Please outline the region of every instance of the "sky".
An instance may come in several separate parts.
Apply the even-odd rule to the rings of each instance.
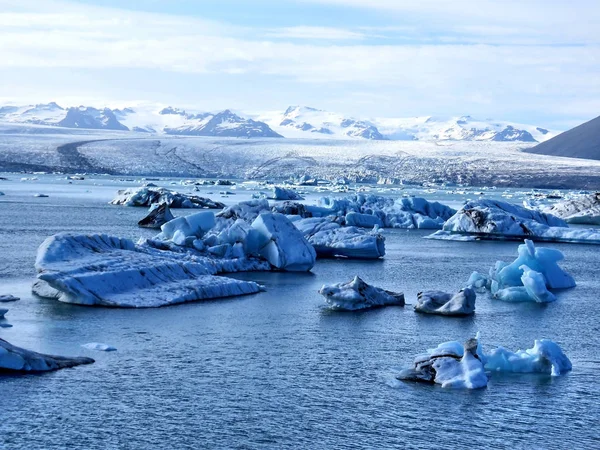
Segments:
[[[63,106],[84,105],[120,107],[156,103],[206,112],[228,108],[249,113],[284,110],[288,105],[306,105],[362,118],[469,115],[565,129],[600,115],[600,1],[594,0],[229,0],[0,0],[0,104],[23,104],[56,101]]]

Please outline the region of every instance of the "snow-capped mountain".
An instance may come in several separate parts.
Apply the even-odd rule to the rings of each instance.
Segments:
[[[158,109],[153,107],[149,108],[100,109],[84,106],[65,108],[53,103],[24,106],[8,106],[0,107],[0,122],[52,126],[67,128],[98,129],[190,136],[239,137],[281,137],[264,123],[240,116],[228,110],[215,113],[188,113],[177,108],[169,107]]]
[[[468,116],[449,118],[441,118],[430,116],[413,118],[391,119],[377,119],[373,121],[378,127],[383,135],[391,139],[399,140],[404,139],[434,141],[446,140],[457,141],[465,140],[470,141],[533,142],[543,142],[556,134],[540,127],[492,120],[478,120]]]
[[[358,138],[376,140],[381,140],[385,139],[374,124],[368,121],[355,119],[350,117],[305,106],[289,106],[283,114],[277,112],[262,115],[258,117],[272,128],[285,137],[303,137],[320,138],[327,137],[337,139]]]
[[[291,106],[283,112],[278,111],[245,117],[228,109],[218,112],[192,112],[170,106],[165,107],[152,104],[120,109],[98,108],[87,106],[64,108],[53,102],[46,104],[0,107],[0,123],[40,125],[67,128],[75,128],[186,136],[201,136],[254,138],[275,137],[350,140],[387,140],[538,142],[546,141],[557,134],[540,127],[493,120],[478,120],[469,116],[442,118],[430,116],[410,118],[380,118],[365,120],[304,106]]]

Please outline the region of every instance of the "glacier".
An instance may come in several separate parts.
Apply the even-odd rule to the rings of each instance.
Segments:
[[[369,285],[356,275],[351,281],[322,286],[319,292],[325,299],[330,308],[338,310],[360,310],[391,305],[400,306],[405,306],[405,299],[403,294],[389,291]]]
[[[85,357],[67,357],[50,355],[38,353],[15,346],[0,338],[0,372],[44,372],[73,367],[79,365],[95,363],[93,359]]]

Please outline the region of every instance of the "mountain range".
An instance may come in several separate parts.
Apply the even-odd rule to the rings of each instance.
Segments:
[[[0,106],[0,123],[69,128],[74,128],[185,136],[202,136],[248,138],[283,138],[386,140],[459,141],[543,142],[557,134],[540,127],[490,120],[478,120],[468,116],[441,118],[432,116],[409,118],[384,118],[364,120],[305,106],[290,106],[283,112],[273,112],[251,115],[241,115],[228,109],[217,112],[191,112],[170,106],[166,107],[145,106],[116,109],[83,106],[64,108],[53,102],[46,104],[19,106]]]

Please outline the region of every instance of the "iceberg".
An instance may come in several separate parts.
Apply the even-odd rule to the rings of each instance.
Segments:
[[[427,238],[445,240],[458,240],[456,236],[468,236],[472,238],[510,240],[519,240],[525,238],[541,241],[600,244],[600,230],[592,229],[569,228],[564,220],[549,214],[529,209],[501,201],[489,200],[477,200],[466,203],[459,211],[445,222],[442,229],[432,234]]]
[[[391,305],[404,306],[405,302],[404,294],[384,290],[370,285],[365,282],[359,277],[355,276],[353,280],[345,283],[340,283],[329,285],[323,285],[319,292],[332,309],[343,310],[360,310]]]
[[[138,226],[148,228],[157,229],[161,228],[161,226],[175,218],[171,212],[168,205],[165,203],[160,204],[153,204],[150,208],[148,215],[142,219],[138,222]]]
[[[434,349],[428,350],[426,354],[417,356],[414,361],[414,367],[401,371],[397,378],[406,381],[413,381],[439,384],[444,388],[476,389],[486,387],[488,382],[488,378],[485,371],[483,359],[477,338],[466,340],[464,345],[456,341],[443,343]]]
[[[586,195],[563,201],[542,209],[545,213],[554,215],[566,221],[567,223],[600,225],[600,192]]]
[[[464,316],[473,314],[475,310],[476,292],[470,288],[465,288],[454,295],[440,291],[426,291],[418,293],[418,302],[414,307],[415,311],[423,313],[451,316]]]
[[[177,240],[176,236],[183,240],[184,242],[177,244],[182,246],[187,238],[199,238],[201,237],[215,226],[215,216],[213,212],[209,211],[203,211],[186,216],[178,217],[166,223],[161,226],[161,232],[158,237],[170,240]]]
[[[258,232],[257,237],[257,246],[259,250],[259,254],[267,260],[273,266],[279,269],[291,271],[307,271],[311,270],[315,263],[316,257],[315,249],[309,244],[303,235],[292,223],[286,216],[278,213],[261,213],[252,223],[252,228]]]
[[[0,371],[11,372],[41,372],[50,371],[77,366],[78,365],[95,363],[93,359],[84,357],[66,357],[43,354],[24,349],[13,345],[0,338]]]
[[[106,235],[81,235],[59,234],[46,239],[39,247],[36,262],[38,280],[33,287],[34,293],[44,297],[55,298],[63,302],[87,305],[96,305],[120,307],[157,307],[192,301],[257,293],[263,288],[254,282],[236,280],[215,275],[219,273],[247,270],[268,270],[266,263],[252,259],[216,259],[205,256],[191,249],[173,250],[177,247],[164,242],[149,240],[137,245],[130,240]]]
[[[12,302],[20,300],[20,298],[12,295],[4,294],[5,295],[0,295],[0,303],[8,302]]]
[[[535,340],[533,348],[524,350],[520,350],[515,353],[499,347],[487,355],[486,369],[495,372],[530,373],[540,373],[558,376],[565,372],[572,370],[572,365],[570,361],[559,346],[551,340],[545,339]]]
[[[160,204],[164,203],[171,208],[197,208],[220,209],[226,207],[223,203],[199,196],[187,194],[182,194],[165,188],[147,187],[133,188],[118,191],[116,197],[109,203],[115,205],[119,205],[141,207],[148,207],[154,204]]]
[[[114,347],[107,344],[101,343],[92,342],[92,343],[83,344],[82,347],[90,350],[103,351],[108,352],[114,351],[118,350]]]
[[[437,202],[430,202],[423,198],[397,198],[360,194],[343,198],[329,197],[319,198],[317,206],[307,206],[307,210],[315,217],[334,216],[343,217],[346,225],[364,226],[371,229],[374,225],[386,228],[402,228],[437,229],[442,228],[445,221],[455,214],[456,210]]]
[[[335,257],[344,257],[358,259],[377,259],[385,256],[385,237],[381,235],[377,229],[369,231],[361,228],[353,227],[343,227],[331,218],[307,218],[294,221],[294,225],[300,230],[314,248],[318,256],[326,258]]]
[[[5,317],[5,315],[8,311],[8,309],[2,308],[0,308],[0,319],[4,319]]]
[[[278,186],[274,186],[272,192],[271,198],[275,200],[303,200],[304,198],[294,190],[285,188]]]

